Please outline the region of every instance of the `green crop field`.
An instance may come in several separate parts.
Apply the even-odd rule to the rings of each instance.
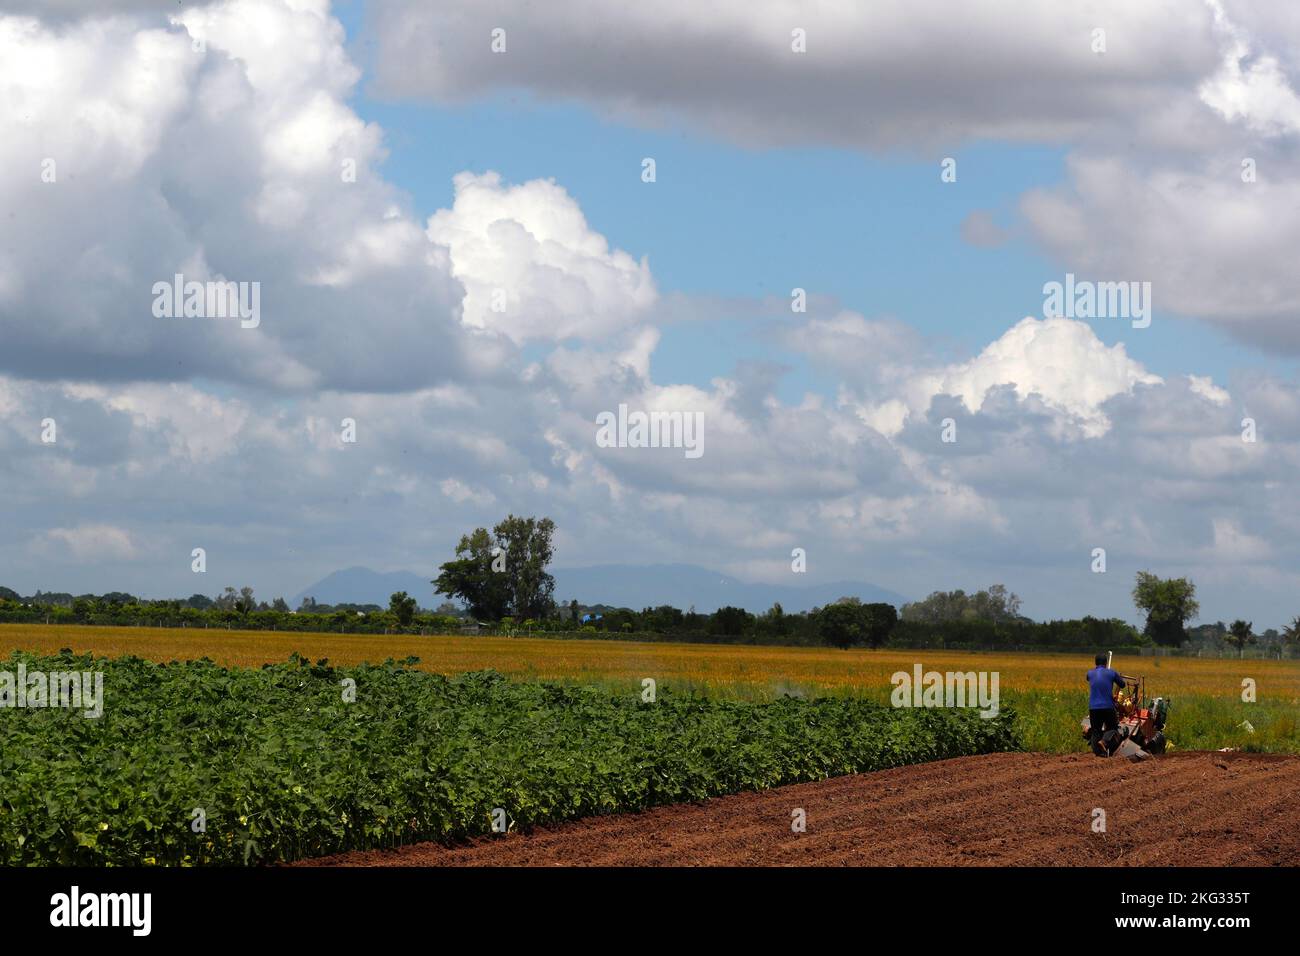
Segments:
[[[5,666],[33,672],[102,671],[103,714],[93,718],[68,708],[0,709],[0,864],[199,865],[285,861],[332,852],[489,833],[497,808],[510,827],[630,810],[854,772],[1018,747],[1011,712],[983,720],[972,711],[895,709],[855,697],[734,701],[665,692],[649,702],[637,693],[508,680],[490,671],[449,678],[393,663],[336,668],[299,659],[260,668],[226,668],[207,661],[161,664],[130,657],[107,660],[69,654],[47,657],[18,653]]]

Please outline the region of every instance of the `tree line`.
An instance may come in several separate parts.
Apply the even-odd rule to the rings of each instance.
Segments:
[[[448,602],[434,612],[419,608],[416,599],[402,592],[393,595],[387,608],[372,604],[318,604],[313,597],[305,597],[297,611],[291,610],[283,598],[258,602],[251,587],[227,588],[214,599],[198,593],[184,599],[147,600],[121,591],[101,595],[40,592],[25,598],[8,588],[0,587],[0,622],[244,629],[360,633],[443,633],[463,627],[466,623],[459,610]]]
[[[498,633],[698,642],[848,647],[967,648],[1107,648],[1205,646],[1243,650],[1247,645],[1300,645],[1300,616],[1283,631],[1269,630],[1256,636],[1251,622],[1240,620],[1188,629],[1187,624],[1199,614],[1194,584],[1186,578],[1165,578],[1139,571],[1133,591],[1134,605],[1147,616],[1142,631],[1119,619],[1090,617],[1039,622],[1020,615],[1021,599],[999,583],[977,592],[939,591],[898,608],[886,603],[865,603],[853,595],[807,612],[787,613],[778,602],[759,614],[737,607],[722,607],[709,614],[667,605],[635,609],[554,599],[555,581],[547,570],[552,558],[553,520],[510,515],[490,530],[481,527],[461,537],[452,557],[431,581],[435,594],[453,597],[431,612],[403,591],[391,595],[388,606],[352,604],[324,605],[309,596],[293,611],[282,598],[258,602],[251,587],[228,587],[213,599],[197,593],[184,600],[146,600],[124,592],[79,596],[40,592],[28,598],[0,586],[0,621],[374,633],[445,633],[468,629]]]

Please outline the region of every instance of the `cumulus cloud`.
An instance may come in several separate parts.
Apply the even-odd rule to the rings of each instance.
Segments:
[[[385,152],[380,129],[360,119],[347,103],[360,74],[345,52],[343,31],[324,0],[283,3],[228,1],[172,10],[171,17],[82,18],[54,25],[31,17],[0,16],[0,165],[15,172],[0,181],[0,209],[13,226],[0,241],[0,370],[38,377],[181,381],[199,376],[287,392],[329,388],[398,391],[501,376],[527,339],[603,335],[636,318],[657,299],[647,264],[607,244],[562,187],[542,180],[509,187],[493,173],[458,177],[455,206],[434,213],[425,232],[400,193],[377,173]],[[261,317],[256,329],[213,318],[157,318],[154,285],[184,279],[258,283]],[[491,296],[502,288],[504,311],[494,312]]]
[[[539,180],[507,187],[495,172],[478,175],[466,172],[456,176],[453,208],[438,211],[429,220],[427,231],[430,241],[450,248],[451,274],[466,286],[462,321],[469,327],[502,333],[518,344],[537,339],[556,341],[572,337],[602,337],[621,331],[641,318],[658,298],[646,259],[638,262],[623,250],[610,250],[605,238],[591,229],[577,203],[556,182]]]
[[[454,333],[460,291],[414,223],[394,224],[390,211],[399,197],[370,171],[381,156],[377,131],[361,122],[343,103],[358,75],[342,52],[343,33],[324,3],[260,4],[234,0],[158,18],[83,19],[57,27],[23,17],[0,17],[0,89],[8,102],[0,115],[0,163],[17,172],[0,182],[0,208],[32,229],[6,230],[0,274],[21,276],[0,289],[0,316],[7,343],[0,367],[40,376],[181,379],[199,375],[289,390],[312,388],[330,380],[421,382],[456,369],[460,345]],[[230,320],[156,318],[152,288],[179,273],[190,279],[259,282],[263,321],[251,331]],[[325,287],[322,277],[349,269],[347,288]],[[383,339],[408,345],[396,357],[377,348]],[[343,181],[343,163],[357,163],[357,182]],[[418,323],[409,303],[419,300],[427,311]]]
[[[959,396],[969,411],[979,412],[990,389],[1004,385],[1012,387],[1019,398],[1037,395],[1050,407],[1076,420],[1083,434],[1092,438],[1107,431],[1110,424],[1102,409],[1105,402],[1119,394],[1131,392],[1135,386],[1161,384],[1162,378],[1146,371],[1141,364],[1129,358],[1122,343],[1107,347],[1086,323],[1062,318],[1042,320],[1026,317],[968,362],[953,365],[932,376],[922,378],[919,387],[932,395],[945,394]]]
[[[1117,395],[1132,393],[1136,387],[1162,384],[1162,379],[1128,356],[1123,342],[1107,347],[1086,322],[1061,318],[1040,320],[1027,316],[968,360],[944,363],[918,334],[891,320],[872,321],[844,311],[830,319],[810,318],[803,326],[785,334],[789,347],[843,373],[841,404],[852,408],[861,421],[891,438],[903,431],[909,422],[927,418],[937,397],[955,396],[967,414],[981,412],[994,393],[1004,389],[1022,403],[1031,401],[1059,436],[1096,438],[1111,427],[1104,405]],[[1205,396],[1216,396],[1219,392],[1207,378],[1199,384]]]

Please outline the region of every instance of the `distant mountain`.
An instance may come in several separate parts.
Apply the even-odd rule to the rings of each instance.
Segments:
[[[431,608],[437,606],[443,599],[435,599],[431,583],[432,575],[420,575],[404,571],[381,573],[362,566],[334,572],[294,596],[290,603],[291,609],[297,609],[305,596],[313,597],[320,604],[375,604],[387,608],[392,593],[403,591],[416,598],[420,607]]]
[[[868,583],[846,581],[809,585],[747,583],[703,567],[684,564],[608,565],[553,569],[556,601],[565,603],[574,598],[584,605],[603,604],[637,609],[666,604],[686,610],[693,605],[699,613],[711,613],[723,606],[737,606],[758,614],[778,601],[787,612],[799,612],[830,603],[844,596],[856,596],[864,602],[886,602],[900,607],[908,598]],[[435,607],[445,598],[433,594],[430,576],[401,571],[381,573],[361,566],[335,572],[294,596],[291,607],[297,608],[304,596],[312,596],[321,604],[353,603],[387,605],[391,594],[402,589],[416,598],[421,607]]]

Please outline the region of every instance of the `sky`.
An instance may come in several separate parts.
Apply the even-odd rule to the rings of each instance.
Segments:
[[[865,580],[909,596],[1005,583],[1036,619],[1090,614],[1139,620],[1129,596],[1137,570],[1192,577],[1205,621],[1243,617],[1262,631],[1299,615],[1300,272],[1297,268],[1300,9],[1222,0],[1071,5],[989,0],[959,15],[941,0],[805,5],[765,0],[629,5],[566,0],[540,5],[494,0],[223,0],[207,3],[0,0],[0,585],[16,589],[178,596],[248,584],[267,600],[351,565],[434,573],[461,534],[515,512],[556,520],[556,565],[691,563],[760,583]],[[701,452],[601,442],[598,422],[621,407],[700,421]],[[157,298],[175,277],[257,286],[255,320],[184,313]],[[1069,275],[1083,288],[1123,282],[1131,307],[1054,310],[1046,291]]]

